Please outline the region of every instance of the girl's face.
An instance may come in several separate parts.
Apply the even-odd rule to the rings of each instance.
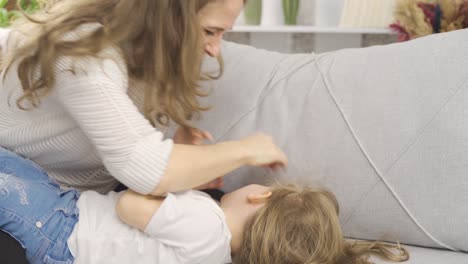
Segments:
[[[218,0],[206,5],[199,13],[201,20],[201,25],[204,31],[204,50],[210,57],[217,57],[220,53],[220,43],[224,33],[232,28],[236,19],[239,15],[244,5],[244,0]]]

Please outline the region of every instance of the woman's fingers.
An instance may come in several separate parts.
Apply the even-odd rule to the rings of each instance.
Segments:
[[[224,186],[224,182],[223,177],[220,177],[206,184],[199,186],[194,189],[198,190],[213,189],[220,189]]]
[[[213,141],[213,137],[212,136],[209,132],[205,131],[197,130],[193,130],[192,133],[192,144],[197,145],[201,145],[205,140],[212,141]]]
[[[274,171],[284,171],[286,170],[286,166],[282,163],[272,163],[274,164],[270,164],[266,166],[263,166],[263,168]]]
[[[249,156],[249,160],[248,165],[256,166],[269,167],[270,165],[277,164],[280,166],[288,166],[288,161],[287,157],[283,151],[275,144],[272,137],[268,135],[261,133],[256,133],[252,135],[245,138],[241,140]]]
[[[210,141],[210,142],[214,141],[214,139],[212,135],[207,131],[203,131],[203,135],[205,139]]]
[[[201,145],[205,140],[212,141],[214,140],[212,135],[209,132],[201,130],[194,128],[189,128],[179,127],[174,135],[173,139],[176,144],[182,144]]]

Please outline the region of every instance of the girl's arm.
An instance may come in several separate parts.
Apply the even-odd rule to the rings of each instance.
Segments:
[[[144,232],[147,225],[152,217],[160,207],[163,202],[165,198],[139,194],[131,190],[127,190],[120,196],[116,206],[116,211],[118,216],[122,222],[133,227],[138,229],[143,232]]]
[[[183,263],[205,263],[207,258],[216,259],[220,264],[226,257],[230,257],[229,252],[231,236],[224,215],[218,205],[210,198],[193,191],[175,194],[169,194],[164,198],[158,198],[151,196],[145,196],[131,191],[127,191],[120,197],[116,206],[118,216],[122,222],[143,231],[154,239],[172,248],[177,249],[175,252]]]

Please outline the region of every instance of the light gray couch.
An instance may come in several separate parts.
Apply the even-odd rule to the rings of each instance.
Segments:
[[[468,30],[436,35],[405,43],[361,49],[344,50],[320,55],[308,54],[286,55],[231,43],[224,43],[225,73],[219,81],[207,86],[213,88],[212,95],[204,100],[204,104],[214,107],[196,124],[212,133],[217,141],[243,137],[255,131],[270,133],[289,156],[290,164],[286,172],[269,172],[254,168],[243,168],[225,177],[226,191],[252,182],[267,183],[274,179],[281,179],[302,184],[320,184],[330,189],[337,195],[341,208],[342,224],[346,237],[395,241],[418,246],[410,248],[411,264],[457,264],[468,263],[468,254],[432,248],[468,251]]]

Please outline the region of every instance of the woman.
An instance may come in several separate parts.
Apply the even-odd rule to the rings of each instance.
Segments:
[[[224,31],[231,27],[243,4],[243,0],[153,1],[107,0],[99,1],[81,0],[77,1],[62,1],[52,7],[44,23],[21,23],[11,35],[6,52],[8,56],[1,90],[0,145],[32,160],[44,167],[51,177],[58,181],[62,186],[106,192],[113,189],[120,181],[138,193],[159,195],[167,192],[187,189],[200,185],[243,165],[263,166],[277,163],[286,164],[286,158],[267,136],[257,135],[241,141],[227,142],[210,146],[189,146],[163,139],[163,134],[150,125],[166,125],[171,119],[185,129],[191,128],[188,118],[205,109],[195,100],[204,93],[198,89],[203,51],[212,56],[219,56],[219,41]],[[19,32],[38,32],[27,37]],[[135,104],[141,106],[144,116],[136,109]]]
[[[78,0],[73,1],[60,1],[34,20],[21,22],[14,26],[2,51],[4,59],[3,78],[0,88],[0,146],[32,160],[46,170],[49,176],[63,187],[81,190],[94,190],[105,193],[115,188],[119,181],[140,194],[157,195],[192,188],[209,182],[243,165],[264,166],[287,165],[287,158],[267,135],[257,134],[238,140],[206,146],[197,146],[181,144],[208,137],[207,133],[194,129],[188,120],[204,109],[196,99],[206,94],[198,88],[198,80],[212,77],[199,73],[204,53],[219,58],[219,42],[224,32],[232,26],[243,5],[243,0],[196,0],[192,1],[174,0]],[[180,125],[175,141],[163,139],[163,134],[154,126],[167,126],[170,120]]]
[[[223,196],[219,205],[205,194],[197,191],[172,193],[164,197],[145,196],[131,191],[101,195],[93,191],[83,191],[79,197],[75,190],[61,191],[57,184],[48,178],[46,173],[30,162],[8,151],[0,150],[4,166],[0,171],[0,189],[9,194],[0,199],[0,225],[5,226],[16,236],[26,249],[26,254],[31,263],[56,263],[95,264],[105,263],[124,264],[136,262],[140,264],[161,263],[195,263],[212,264],[231,263],[233,257],[234,263],[277,264],[311,264],[315,263],[332,264],[370,264],[368,258],[373,254],[386,260],[404,261],[409,257],[405,249],[389,244],[365,242],[349,242],[344,240],[338,217],[338,204],[333,194],[325,190],[288,185],[271,187],[256,185],[250,185]],[[38,204],[33,204],[33,199],[44,201]],[[14,225],[20,225],[21,229],[14,230]],[[17,211],[13,217],[11,211]]]

